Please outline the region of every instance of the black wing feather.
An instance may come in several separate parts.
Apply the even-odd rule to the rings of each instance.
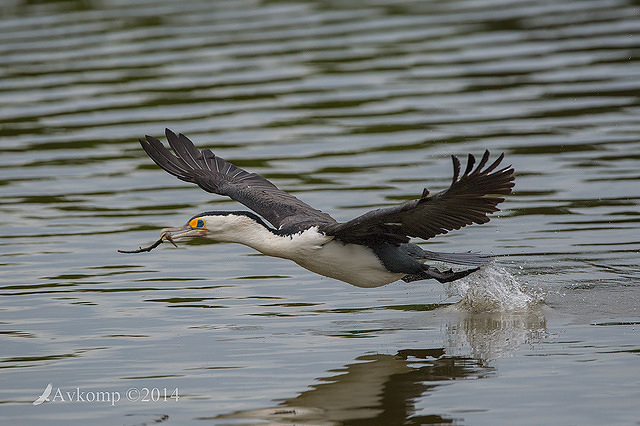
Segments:
[[[205,191],[227,196],[243,204],[260,215],[277,228],[293,231],[301,230],[309,223],[336,223],[331,216],[312,207],[280,189],[263,177],[255,173],[250,173],[220,158],[208,149],[198,150],[190,140],[182,134],[177,135],[165,128],[165,135],[175,155],[170,152],[158,139],[148,136],[140,142],[144,150],[155,163],[169,173],[184,181],[196,184]]]
[[[425,240],[474,223],[481,224],[489,221],[488,214],[498,211],[497,205],[505,200],[502,196],[510,194],[514,185],[514,169],[510,166],[496,170],[505,156],[502,154],[490,165],[484,169],[491,155],[486,151],[474,170],[475,157],[470,154],[464,173],[460,175],[460,162],[457,157],[452,156],[453,166],[453,179],[449,188],[431,196],[425,187],[420,199],[410,201],[401,205],[370,211],[348,222],[329,224],[320,228],[324,232],[346,242],[371,241],[391,242],[397,244],[409,241],[409,237],[417,237]]]

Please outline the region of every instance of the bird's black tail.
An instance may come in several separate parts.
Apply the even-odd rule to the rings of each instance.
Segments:
[[[474,266],[481,266],[491,262],[493,258],[492,256],[474,252],[450,253],[435,252],[422,249],[422,248],[414,244],[403,244],[403,246],[409,253],[413,257],[419,260],[427,260],[445,262],[459,265]]]

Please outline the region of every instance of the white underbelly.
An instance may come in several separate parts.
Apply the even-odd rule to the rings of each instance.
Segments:
[[[386,270],[379,258],[368,247],[354,244],[345,244],[335,241],[331,241],[321,246],[317,246],[311,253],[307,253],[303,256],[292,259],[299,265],[315,273],[346,282],[355,286],[368,288],[382,286],[398,280],[406,274],[392,273]]]

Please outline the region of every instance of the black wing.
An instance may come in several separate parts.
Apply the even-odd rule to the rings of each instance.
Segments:
[[[250,173],[216,156],[208,149],[198,150],[190,140],[182,134],[177,135],[165,128],[165,134],[170,145],[176,155],[172,154],[158,139],[147,135],[145,140],[140,140],[142,147],[153,161],[166,171],[184,181],[194,183],[206,191],[227,196],[243,204],[260,215],[277,228],[295,230],[308,221],[324,223],[337,223],[331,216],[312,207],[280,189],[263,177],[255,173]]]
[[[425,188],[420,199],[410,201],[398,206],[370,211],[348,222],[329,224],[320,228],[324,232],[346,242],[371,241],[384,241],[397,244],[409,241],[409,237],[417,237],[425,240],[474,223],[481,224],[489,221],[487,214],[500,210],[495,206],[505,200],[501,196],[510,194],[514,185],[514,169],[510,166],[496,170],[503,158],[503,154],[489,166],[483,170],[489,159],[489,150],[485,152],[480,162],[474,171],[475,156],[469,154],[466,171],[460,177],[460,161],[452,155],[454,170],[453,182],[449,188],[432,196],[428,195],[429,191]]]

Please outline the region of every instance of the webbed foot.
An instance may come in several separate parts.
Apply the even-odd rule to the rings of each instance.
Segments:
[[[436,268],[428,267],[425,270],[417,274],[406,275],[401,279],[406,282],[410,282],[428,279],[435,279],[441,283],[445,283],[454,281],[465,277],[479,269],[479,267],[469,269],[455,272],[451,269],[444,271],[440,271]]]

